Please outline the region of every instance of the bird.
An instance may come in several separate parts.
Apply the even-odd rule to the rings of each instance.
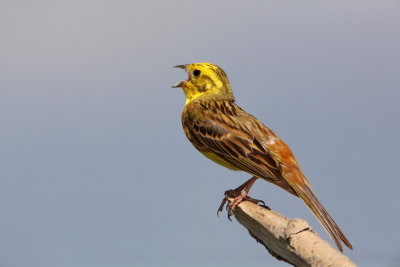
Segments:
[[[184,133],[196,149],[209,159],[231,170],[248,172],[252,177],[236,189],[226,191],[225,196],[218,210],[222,211],[226,201],[230,202],[227,206],[228,217],[232,215],[236,206],[246,200],[256,203],[264,202],[247,196],[256,180],[262,179],[280,187],[289,193],[302,199],[322,225],[333,240],[340,251],[344,251],[342,244],[353,250],[352,245],[315,195],[308,180],[301,170],[299,164],[289,146],[270,129],[255,117],[245,111],[236,104],[234,95],[228,78],[224,70],[218,66],[210,63],[193,63],[174,66],[185,70],[188,74],[188,78],[177,83],[171,87],[183,89],[186,99],[181,118]]]

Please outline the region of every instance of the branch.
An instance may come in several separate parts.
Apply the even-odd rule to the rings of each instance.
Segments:
[[[247,201],[244,201],[235,208],[234,215],[238,222],[248,229],[250,235],[260,243],[264,245],[271,255],[280,260],[296,266],[336,266],[345,267],[356,266],[349,258],[335,249],[327,242],[320,238],[318,234],[311,228],[305,220],[301,219],[289,219],[274,211]]]

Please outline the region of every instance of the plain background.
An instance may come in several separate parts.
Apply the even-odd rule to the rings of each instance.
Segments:
[[[183,92],[170,86],[187,76],[182,70],[172,69],[173,65],[206,61],[220,65],[227,72],[239,104],[277,132],[291,147],[321,200],[351,241],[355,249],[344,252],[361,266],[400,266],[399,214],[400,78],[400,2],[366,0],[302,1],[146,1],[42,0],[34,1],[0,0],[0,266],[14,267],[93,266],[287,266],[270,257],[236,221],[229,222],[224,214],[217,218],[216,211],[226,189],[234,188],[250,177],[246,174],[227,170],[207,160],[190,145],[181,129],[180,114],[184,104]],[[326,239],[330,239],[301,201],[273,185],[258,180],[250,196],[263,199],[269,206],[290,217],[305,218]]]

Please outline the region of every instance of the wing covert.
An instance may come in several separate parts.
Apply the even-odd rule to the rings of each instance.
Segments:
[[[182,121],[186,134],[195,147],[202,152],[212,152],[237,167],[258,177],[270,180],[277,180],[279,176],[279,163],[275,159],[273,154],[268,148],[266,138],[271,134],[264,134],[260,131],[269,129],[262,125],[252,116],[246,113],[237,106],[232,103],[223,101],[210,101],[194,106],[194,102],[190,108],[190,112],[183,112]],[[214,111],[218,108],[218,112]]]

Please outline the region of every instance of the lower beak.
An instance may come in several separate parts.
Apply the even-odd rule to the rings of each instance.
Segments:
[[[185,81],[186,80],[183,80],[173,85],[172,88],[177,88],[182,87]]]

